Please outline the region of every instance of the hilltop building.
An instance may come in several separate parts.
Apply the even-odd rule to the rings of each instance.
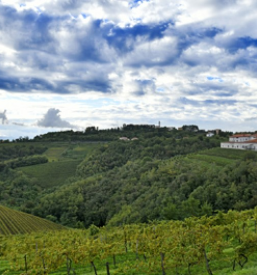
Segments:
[[[129,141],[130,139],[126,137],[120,137],[119,140],[125,141]]]
[[[213,130],[209,130],[207,131],[208,135],[209,133],[213,133],[213,135],[219,135],[221,131],[221,129],[211,129]]]
[[[214,135],[214,133],[213,132],[209,132],[205,135],[208,137],[213,137]]]
[[[235,149],[242,150],[248,150],[257,151],[257,134],[252,135],[250,134],[236,134],[229,137],[229,141],[227,142],[222,142],[221,144],[221,148]]]

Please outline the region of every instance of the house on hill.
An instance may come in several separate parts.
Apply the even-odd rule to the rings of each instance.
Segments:
[[[209,132],[205,135],[208,137],[213,137],[214,135],[214,133],[213,132]]]
[[[129,141],[130,139],[126,137],[120,137],[119,140],[125,141]]]
[[[257,134],[252,135],[250,134],[236,134],[234,135],[229,137],[229,141],[227,142],[222,142],[221,144],[221,148],[235,149],[242,150],[248,150],[257,151]]]

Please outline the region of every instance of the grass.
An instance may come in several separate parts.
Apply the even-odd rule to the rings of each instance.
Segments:
[[[234,160],[227,158],[213,155],[199,154],[191,154],[187,156],[189,157],[187,158],[191,159],[198,160],[212,164],[215,164],[219,166],[223,166],[228,165],[234,162]]]
[[[238,160],[243,160],[249,153],[249,151],[238,150],[219,148],[211,148],[213,149],[204,150],[197,153],[189,154],[187,157],[188,160],[193,160],[194,162],[198,162],[203,165],[204,165],[205,162],[205,165],[215,164],[219,166],[223,166],[228,165]],[[257,156],[257,152],[253,152],[251,153],[256,154],[256,158]]]
[[[99,144],[97,143],[82,143],[80,144],[74,145],[70,145],[62,155],[63,158],[74,159],[80,159],[82,160],[90,156],[95,148],[99,147]]]
[[[48,188],[61,185],[64,184],[67,179],[67,178],[71,177],[75,175],[76,169],[80,161],[74,160],[70,160],[72,161],[52,162],[42,164],[24,167],[19,168],[17,169],[23,172],[30,177],[38,179],[37,180],[38,185],[44,188]]]
[[[162,274],[160,262],[158,258],[156,264],[151,266],[143,259],[142,255],[139,256],[139,260],[136,260],[135,254],[131,252],[128,253],[116,256],[116,266],[114,266],[113,259],[112,257],[108,257],[107,259],[103,260],[98,259],[94,261],[97,271],[97,275],[107,274],[106,269],[106,262],[110,263],[109,264],[110,270],[110,274],[112,275],[116,274],[120,275],[124,274],[131,275],[148,275],[146,274],[157,275]],[[238,265],[235,271],[232,270],[232,263],[223,259],[224,258],[213,261],[210,261],[210,266],[213,274],[218,275],[257,275],[257,268],[255,259],[257,254],[251,256],[248,262],[242,270]],[[95,275],[94,271],[91,265],[87,262],[81,262],[77,264],[72,263],[72,268],[77,275],[82,275],[86,274],[91,275]],[[191,275],[204,275],[208,274],[204,263],[200,263],[191,267]],[[67,275],[67,268],[65,264],[62,267],[55,271],[48,274],[61,275]],[[175,268],[172,268],[167,265],[168,261],[167,260],[165,267],[166,275],[170,275],[177,274]],[[5,271],[9,269],[8,261],[1,261],[0,275],[1,271]],[[187,269],[185,268],[178,267],[179,274],[189,274]],[[8,274],[13,275],[19,274],[23,271],[18,272],[13,270],[9,270]],[[22,255],[20,261],[23,262],[23,257]],[[72,270],[71,269],[71,274],[74,274]]]
[[[227,159],[236,160],[243,160],[249,151],[240,150],[232,149],[218,148],[220,147],[216,148],[214,148],[207,150],[202,151],[197,154],[199,154],[213,156],[222,157]],[[257,152],[253,152],[257,157]]]
[[[49,162],[56,161],[57,161],[61,158],[62,154],[66,151],[67,147],[63,146],[59,146],[61,147],[52,147],[48,148],[46,152],[45,153],[46,157],[47,156]]]

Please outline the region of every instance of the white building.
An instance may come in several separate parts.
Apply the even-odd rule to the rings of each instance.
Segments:
[[[120,137],[119,140],[125,141],[129,141],[130,139],[126,137]]]
[[[257,151],[257,136],[256,134],[252,135],[248,134],[237,134],[229,137],[229,142],[222,142],[221,144],[221,148],[235,149],[242,150],[250,150]]]
[[[214,133],[210,132],[208,132],[206,136],[209,137],[213,137],[214,135]]]

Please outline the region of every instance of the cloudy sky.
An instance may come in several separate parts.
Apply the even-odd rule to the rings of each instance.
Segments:
[[[20,136],[33,136],[50,131],[58,131],[65,129],[81,130],[93,125],[103,128],[116,127],[126,123],[146,123],[157,124],[160,120],[162,125],[179,127],[185,124],[197,124],[200,128],[209,129],[220,128],[224,130],[241,131],[250,131],[257,130],[257,77],[257,30],[256,26],[257,10],[257,1],[251,0],[123,0],[30,0],[26,1],[14,0],[0,0],[0,138],[16,138]]]

